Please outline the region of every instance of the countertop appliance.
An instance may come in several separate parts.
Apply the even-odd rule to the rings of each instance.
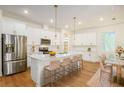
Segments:
[[[2,34],[2,73],[4,76],[20,72],[25,71],[27,68],[27,37],[25,36],[12,35],[6,34]]]
[[[39,52],[43,52],[43,54],[48,54],[49,52],[48,47],[39,47]]]

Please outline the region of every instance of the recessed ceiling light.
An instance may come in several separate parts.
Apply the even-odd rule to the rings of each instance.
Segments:
[[[83,23],[79,21],[78,24],[81,25]]]
[[[65,25],[65,28],[69,28],[69,26],[67,25]]]
[[[50,23],[53,23],[54,22],[53,19],[50,19]]]
[[[103,17],[99,17],[101,18],[98,20],[103,21],[104,20]]]
[[[29,13],[28,10],[24,10],[24,13],[27,14]]]

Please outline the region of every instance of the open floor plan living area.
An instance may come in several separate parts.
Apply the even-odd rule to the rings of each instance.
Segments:
[[[124,85],[124,5],[0,5],[0,87],[123,87]]]

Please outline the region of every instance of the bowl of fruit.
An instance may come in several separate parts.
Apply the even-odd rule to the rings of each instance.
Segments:
[[[49,54],[51,56],[55,56],[56,54],[56,52],[52,51],[50,51]]]

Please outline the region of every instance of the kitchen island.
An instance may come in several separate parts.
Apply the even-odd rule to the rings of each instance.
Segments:
[[[70,53],[66,54],[56,54],[56,56],[45,55],[38,53],[40,54],[33,54],[27,57],[31,58],[30,59],[31,74],[31,77],[34,82],[35,82],[37,87],[39,87],[44,85],[44,68],[47,64],[48,66],[50,62],[54,60],[60,60],[61,63],[62,61],[62,59],[67,57],[71,57],[80,53],[75,53],[71,54],[73,53],[69,54]]]

